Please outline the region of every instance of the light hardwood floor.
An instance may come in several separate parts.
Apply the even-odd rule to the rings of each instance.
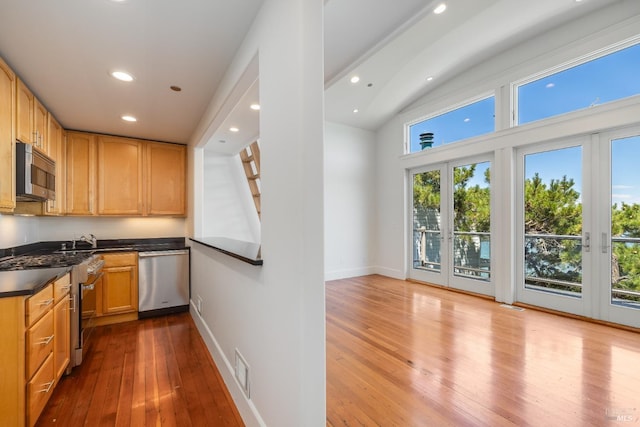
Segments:
[[[326,286],[327,338],[327,426],[623,426],[640,424],[640,334],[532,310],[515,311],[485,299],[376,275],[328,282]],[[85,362],[58,385],[37,426],[234,426],[243,424],[188,314],[184,314],[98,328],[92,338],[94,345]]]
[[[216,368],[189,314],[184,313],[174,315],[99,327],[94,330],[90,340],[91,346],[86,359],[59,383],[38,421],[37,426],[75,427],[80,426],[130,426],[134,427],[153,426],[240,426],[244,425]]]
[[[613,426],[640,425],[640,333],[610,327],[533,310],[515,311],[486,299],[375,275],[328,282],[326,286],[327,338],[327,426]]]

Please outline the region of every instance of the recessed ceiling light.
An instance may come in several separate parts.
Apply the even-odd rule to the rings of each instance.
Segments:
[[[239,128],[235,127],[231,127],[230,126],[229,131],[234,132],[238,132],[239,130]]]
[[[357,113],[360,111],[358,109],[354,109],[353,112],[353,113]]]
[[[256,103],[252,104],[251,103],[250,108],[255,111],[261,110],[260,109],[260,105]]]
[[[426,81],[430,82],[431,80],[432,82],[433,78],[434,77],[430,76],[426,78]]]
[[[128,115],[125,115],[121,116],[122,120],[129,122],[137,122],[137,119],[133,116]]]
[[[446,9],[447,7],[445,3],[442,3],[438,5],[433,11],[435,14],[439,14],[443,13]]]
[[[121,81],[128,82],[130,82],[134,80],[133,76],[130,74],[126,72],[122,71],[114,71],[110,73],[111,76]]]
[[[350,80],[352,84],[358,83],[360,79],[359,76],[355,75],[353,76],[352,76]]]

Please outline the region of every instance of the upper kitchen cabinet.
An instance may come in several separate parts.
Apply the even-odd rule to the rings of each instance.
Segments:
[[[69,131],[67,134],[66,149],[66,213],[70,215],[95,215],[96,211],[96,203],[94,202],[96,193],[96,164],[97,160],[96,139],[95,135],[86,133]]]
[[[184,216],[186,211],[185,205],[186,185],[186,146],[133,139],[129,138],[69,131],[66,140],[66,186],[66,215],[133,216]]]
[[[143,215],[143,145],[142,141],[125,138],[105,136],[98,136],[98,215]]]
[[[47,111],[44,107],[35,97],[26,85],[17,77],[16,90],[16,138],[22,142],[32,144],[42,150],[46,150],[46,143]]]
[[[56,192],[56,199],[47,201],[45,207],[45,215],[61,215],[65,213],[65,168],[66,158],[65,141],[66,133],[62,127],[51,114],[48,114],[47,120],[48,124],[47,129],[47,141],[46,154],[56,162],[55,182]]]
[[[185,202],[186,174],[186,147],[182,145],[147,142],[146,147],[145,167],[147,188],[146,209],[146,215],[168,215],[181,216],[186,214]]]
[[[16,75],[1,58],[0,60],[0,212],[12,212],[15,207],[15,110],[15,99]]]

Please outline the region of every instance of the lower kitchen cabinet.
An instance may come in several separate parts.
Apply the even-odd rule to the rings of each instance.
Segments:
[[[103,256],[105,263],[102,271],[103,275],[101,282],[101,294],[98,298],[99,309],[97,311],[96,325],[105,324],[129,320],[137,319],[138,305],[138,261],[137,252],[119,253],[105,253]]]
[[[0,341],[3,347],[0,356],[0,425],[21,427],[34,425],[49,399],[57,382],[56,366],[63,366],[61,373],[67,367],[70,348],[69,343],[69,325],[70,317],[68,293],[71,276],[67,274],[28,298],[21,296],[0,298]],[[67,355],[66,361],[55,358],[58,348]],[[55,305],[56,289],[65,292]],[[63,329],[58,331],[58,323],[66,325]],[[61,346],[66,346],[64,352]]]
[[[71,313],[70,294],[71,285],[68,274],[54,283],[54,304],[53,313],[54,333],[53,362],[56,382],[61,378],[67,367],[70,361],[70,317]]]

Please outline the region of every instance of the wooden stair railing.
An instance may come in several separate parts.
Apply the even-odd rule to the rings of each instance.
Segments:
[[[260,197],[261,193],[260,174],[260,150],[257,140],[240,151],[240,157],[254,202],[258,216],[260,217],[261,213],[261,206]]]

